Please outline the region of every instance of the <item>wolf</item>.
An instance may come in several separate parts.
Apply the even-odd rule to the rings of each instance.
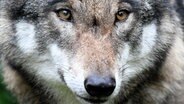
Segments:
[[[4,82],[9,90],[16,96],[20,104],[184,104],[184,35],[182,25],[183,20],[182,15],[184,1],[180,0],[91,0],[0,0],[0,45],[1,61],[3,68],[2,73],[4,78]]]

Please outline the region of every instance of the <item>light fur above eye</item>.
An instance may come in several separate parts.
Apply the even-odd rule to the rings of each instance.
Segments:
[[[70,21],[72,18],[72,14],[70,10],[68,9],[58,9],[60,10],[56,10],[55,12],[60,19],[66,21]]]

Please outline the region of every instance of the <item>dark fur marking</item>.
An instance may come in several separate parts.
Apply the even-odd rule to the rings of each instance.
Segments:
[[[27,85],[28,83],[29,87],[30,85],[32,89],[35,89],[33,90],[32,90],[35,96],[37,96],[38,99],[39,97],[39,104],[49,104],[49,102],[52,98],[51,94],[52,96],[52,94],[48,92],[45,92],[44,85],[42,85],[39,83],[37,83],[35,78],[33,74],[30,74],[27,72],[25,70],[22,66],[17,64],[12,61],[9,60],[8,63],[9,66],[16,71],[18,71],[21,77],[23,77]]]
[[[130,3],[129,4],[133,6],[131,7],[138,7],[140,4],[141,3],[134,0],[120,0],[120,4],[122,2]]]
[[[156,55],[157,54],[161,54],[160,57],[158,57],[153,63],[155,64],[151,67],[146,68],[146,70],[145,70],[135,78],[134,78],[130,81],[131,83],[129,84],[134,83],[138,83],[137,87],[136,85],[135,87],[128,96],[124,97],[126,96],[121,95],[121,99],[120,97],[117,103],[116,101],[117,104],[122,104],[127,103],[129,99],[133,99],[133,102],[136,104],[139,103],[139,104],[143,104],[142,100],[143,101],[146,101],[142,99],[145,97],[139,97],[141,96],[136,97],[137,95],[141,95],[139,94],[143,92],[139,92],[144,90],[142,89],[144,89],[146,84],[149,84],[153,82],[159,82],[160,80],[158,76],[159,76],[160,68],[161,68],[163,64],[166,59],[167,54],[169,49],[170,49],[170,47],[166,47],[165,50],[161,50],[153,53]],[[134,100],[134,98],[135,98],[137,99]],[[150,70],[147,70],[148,69]],[[127,87],[128,89],[128,86]]]
[[[69,0],[48,0],[48,3],[49,5],[53,5],[57,3],[63,2],[67,2]]]

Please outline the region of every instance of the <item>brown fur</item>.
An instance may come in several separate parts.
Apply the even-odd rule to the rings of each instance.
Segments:
[[[119,67],[116,70],[116,64],[118,53],[116,48],[121,46],[115,47],[113,41],[117,42],[119,37],[115,37],[116,39],[111,35],[117,36],[117,34],[113,33],[114,23],[114,14],[118,9],[118,5],[117,0],[75,0],[70,0],[70,4],[73,9],[80,11],[81,14],[76,15],[78,19],[76,19],[75,24],[76,33],[75,36],[76,40],[72,38],[74,41],[71,42],[72,46],[64,46],[67,47],[72,47],[73,56],[80,61],[81,66],[85,72],[84,73],[86,78],[90,74],[110,75],[114,77]],[[174,43],[169,50],[166,56],[166,60],[162,60],[163,64],[157,75],[152,78],[155,78],[142,83],[140,89],[136,89],[137,92],[133,92],[135,86],[141,82],[138,81],[142,78],[135,78],[136,81],[130,87],[128,86],[124,91],[118,93],[124,97],[127,97],[125,93],[133,93],[129,98],[129,95],[126,102],[122,97],[117,95],[114,101],[109,100],[110,104],[117,104],[120,102],[124,104],[166,104],[184,104],[184,87],[184,51],[183,32],[180,27],[179,20],[175,15],[171,16],[170,10],[165,12],[160,14],[163,15],[159,19],[160,25],[159,23],[157,31],[161,33],[159,37],[164,44],[156,46],[159,50],[160,46],[162,48],[169,47],[161,45],[168,43],[170,46],[170,42]],[[7,88],[13,92],[17,97],[21,104],[37,104],[44,103],[40,101],[41,97],[35,93],[38,89],[34,89],[21,74],[19,74],[20,69],[14,69],[5,62],[10,60],[3,59],[3,71],[4,83],[7,83]],[[4,54],[3,58],[7,58],[14,59],[14,47],[9,46],[6,43],[10,41],[12,33],[10,30],[13,30],[10,25],[14,25],[9,20],[6,13],[1,12],[0,23],[4,30],[6,27],[8,31],[2,30],[0,26],[1,35],[0,33],[0,44],[3,44]],[[47,99],[49,103],[61,102],[64,104],[77,104],[76,99],[72,97],[65,99],[66,95],[62,95],[62,97],[57,93],[54,92],[53,87],[51,87],[48,92],[55,94],[53,99]],[[37,27],[41,27],[39,25],[44,25],[45,30],[42,39],[42,44],[46,41],[46,45],[50,44],[49,42],[54,40],[52,39],[47,41],[46,37],[50,31],[55,31],[58,29],[63,28],[59,23],[50,23],[56,27],[48,32],[48,30],[45,25],[46,24],[54,21],[55,14],[50,12],[50,18],[48,18],[53,20],[45,22],[45,24],[40,23]],[[135,18],[131,14],[130,20],[126,23],[130,22],[130,26],[124,25],[121,31],[122,33],[126,27],[129,28],[135,23]],[[78,69],[69,69],[73,71],[72,74],[76,74],[80,73]],[[137,33],[138,28],[134,29],[131,28],[134,33],[132,36]],[[70,30],[67,30],[61,34],[63,35],[67,31],[69,35],[67,38],[70,37]],[[123,3],[122,6],[130,6],[129,4]],[[37,29],[38,33],[42,33],[41,29]],[[29,57],[25,56],[27,59],[26,61],[30,62]],[[20,60],[23,62],[16,62],[19,63],[24,64],[24,60]],[[42,83],[39,79],[39,83],[44,85],[46,83]],[[122,86],[128,84],[126,83],[122,83]],[[48,98],[53,95],[46,95]],[[47,89],[42,90],[47,93]],[[151,57],[152,52],[148,53]],[[31,69],[33,67],[29,67],[27,70]],[[10,52],[7,55],[6,52],[6,51]],[[81,6],[81,1],[84,3]],[[17,57],[21,59],[22,57],[17,56]],[[76,78],[77,75],[72,77]],[[106,13],[112,13],[107,15]],[[172,0],[173,4],[175,2]],[[153,58],[157,57],[155,55]],[[145,60],[151,62],[150,60]],[[123,41],[120,42],[123,44]],[[161,54],[157,54],[158,56]],[[32,63],[28,63],[28,65]],[[115,101],[119,101],[118,103]]]
[[[12,93],[16,95],[16,96],[19,101],[19,103],[24,104],[26,101],[27,103],[25,104],[40,104],[38,103],[39,101],[39,96],[35,95],[33,92],[33,90],[28,84],[22,77],[22,76],[18,74],[20,73],[15,72],[17,71],[11,68],[5,63],[3,64],[4,66],[2,67],[4,67],[3,71],[4,83],[5,83],[9,86],[6,87],[13,92]]]
[[[83,59],[84,57],[84,62],[86,66],[83,66],[87,69],[91,69],[93,67],[94,69],[101,70],[102,72],[106,70],[110,70],[107,68],[112,68],[114,64],[115,59],[114,59],[115,57],[113,48],[109,40],[106,39],[106,37],[109,37],[110,34],[106,34],[107,36],[103,36],[99,39],[95,39],[95,37],[94,36],[90,34],[86,34],[84,33],[80,39],[79,41],[80,47],[76,54]]]

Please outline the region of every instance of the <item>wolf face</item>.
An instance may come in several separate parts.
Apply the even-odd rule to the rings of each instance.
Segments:
[[[43,92],[48,93],[60,99],[63,93],[62,91],[64,87],[72,91],[72,92],[81,102],[93,104],[96,103],[107,103],[122,102],[124,101],[139,88],[141,83],[148,81],[155,77],[164,60],[173,40],[173,30],[175,30],[174,26],[172,22],[167,22],[174,20],[170,16],[171,11],[165,7],[167,7],[168,3],[161,0],[79,0],[6,0],[1,0],[1,22],[0,26],[3,30],[0,37],[2,41],[2,51],[4,60],[20,74],[32,86],[34,86]],[[6,37],[6,41],[2,39]]]

